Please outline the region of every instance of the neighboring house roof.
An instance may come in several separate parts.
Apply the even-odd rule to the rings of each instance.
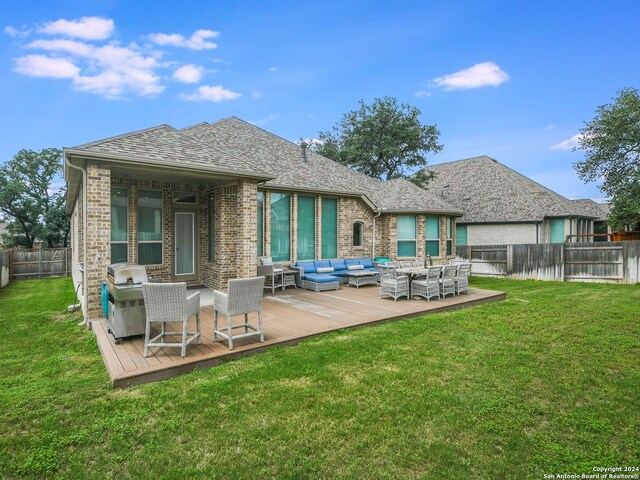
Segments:
[[[593,216],[599,221],[606,221],[610,211],[610,205],[607,203],[602,203],[596,202],[591,199],[575,199],[571,201],[587,215]]]
[[[568,199],[487,156],[480,156],[431,166],[424,169],[435,173],[436,177],[427,184],[427,189],[466,213],[457,222],[467,223],[537,222],[549,217],[580,217],[593,218],[597,216],[588,213]]]
[[[212,123],[204,122],[179,130],[167,125],[163,125],[81,145],[65,150],[65,154],[76,155],[90,155],[115,161],[121,160],[142,165],[170,166],[187,170],[195,168],[216,172],[227,172],[262,179],[266,188],[362,196],[377,210],[446,213],[457,215],[461,212],[435,196],[405,180],[383,182],[356,171],[314,152],[308,151],[306,161],[302,160],[300,146],[235,117],[231,117]]]

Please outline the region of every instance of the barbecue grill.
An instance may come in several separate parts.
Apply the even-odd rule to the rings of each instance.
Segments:
[[[145,266],[128,263],[117,263],[109,266],[107,270],[107,279],[106,286],[108,293],[108,315],[109,333],[114,336],[116,345],[120,343],[121,338],[130,336],[141,335],[145,333],[146,316],[142,288],[142,283],[148,281]]]

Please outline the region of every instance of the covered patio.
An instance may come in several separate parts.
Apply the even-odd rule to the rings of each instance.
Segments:
[[[108,324],[105,319],[92,320],[92,327],[113,387],[123,387],[163,380],[196,369],[207,369],[238,357],[262,352],[274,346],[294,345],[308,338],[337,330],[381,323],[431,313],[468,307],[482,303],[501,300],[507,296],[504,292],[476,289],[471,289],[470,293],[429,302],[422,300],[392,300],[379,298],[379,289],[375,287],[353,288],[343,286],[339,291],[315,292],[299,289],[291,289],[265,295],[263,306],[265,333],[265,342],[261,343],[255,339],[244,339],[236,341],[234,350],[230,351],[225,341],[214,342],[212,337],[213,319],[210,290],[202,290],[201,298],[202,343],[189,346],[186,357],[181,358],[179,348],[152,349],[150,357],[143,358],[144,341],[142,337],[133,337],[116,344],[112,335],[107,333]]]

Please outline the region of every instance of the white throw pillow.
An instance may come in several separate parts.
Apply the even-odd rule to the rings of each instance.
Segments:
[[[349,271],[353,270],[362,270],[364,269],[364,265],[350,265],[347,267]]]
[[[334,268],[332,267],[321,267],[316,269],[317,273],[330,273],[334,272]]]

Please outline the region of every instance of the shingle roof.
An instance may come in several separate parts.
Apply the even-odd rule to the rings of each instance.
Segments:
[[[609,214],[610,209],[610,205],[607,203],[602,203],[596,202],[591,199],[575,199],[571,200],[574,205],[582,211],[585,215],[589,215],[595,217],[600,221],[606,221]]]
[[[216,171],[228,171],[255,172],[254,168],[244,161],[239,155],[232,151],[223,150],[216,145],[206,145],[198,141],[168,125],[161,125],[150,128],[73,147],[73,150],[80,150],[92,153],[126,157],[132,160],[138,159],[152,162],[165,163],[170,160],[176,166],[193,167],[199,167]]]
[[[376,198],[382,206],[382,211],[394,212],[394,211],[417,212],[448,213],[461,215],[462,211],[453,207],[429,191],[424,190],[413,183],[405,179],[400,178],[387,181],[383,183],[381,188],[374,194]]]
[[[186,134],[209,144],[217,144],[225,150],[235,151],[254,168],[272,174],[275,178],[266,182],[265,186],[273,188],[300,189],[366,195],[381,211],[421,211],[455,213],[461,213],[457,209],[406,180],[395,180],[383,182],[358,172],[314,152],[308,152],[306,163],[300,159],[301,151],[298,145],[235,117],[231,117],[211,124],[203,123],[180,130]]]
[[[215,145],[227,152],[234,152],[238,155],[254,169],[266,172],[275,177],[264,185],[274,188],[298,188],[357,194],[365,194],[371,189],[379,188],[381,182],[352,170],[345,166],[313,152],[307,152],[307,163],[301,160],[301,149],[298,145],[235,117],[230,117],[211,124],[203,123],[181,130],[181,132],[209,145]]]
[[[307,152],[307,161],[302,161],[300,146],[235,117],[230,117],[214,123],[204,122],[179,130],[167,125],[162,125],[73,147],[70,152],[86,152],[107,157],[137,160],[165,165],[170,161],[172,166],[187,169],[196,167],[209,170],[242,173],[265,177],[265,187],[364,196],[379,210],[392,212],[403,211],[459,214],[460,210],[434,195],[403,179],[383,182],[358,172],[314,152]]]
[[[541,221],[546,217],[593,217],[568,199],[558,194],[487,156],[481,156],[435,165],[425,168],[436,174],[436,178],[429,182],[427,190],[440,195],[444,200],[453,204],[465,213],[458,221],[462,223],[524,222]]]

